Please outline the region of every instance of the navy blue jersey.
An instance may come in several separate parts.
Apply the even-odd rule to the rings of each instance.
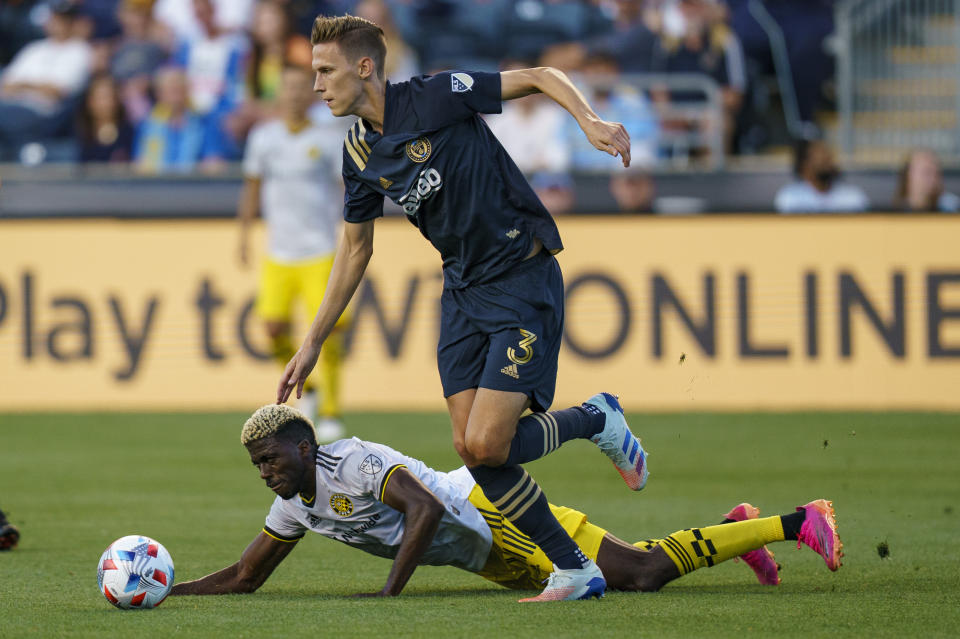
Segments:
[[[382,216],[384,195],[402,207],[408,218],[442,255],[445,288],[455,289],[496,279],[529,255],[536,237],[553,254],[563,249],[556,225],[521,173],[478,114],[501,112],[501,81],[498,73],[447,72],[386,86],[383,136],[361,119],[349,130],[344,144],[343,171],[345,190],[344,218],[348,222],[362,222]]]

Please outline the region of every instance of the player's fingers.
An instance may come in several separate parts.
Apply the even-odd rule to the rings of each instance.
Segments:
[[[614,157],[618,157],[619,153],[618,149],[612,144],[604,144],[599,148]]]
[[[305,374],[299,381],[297,385],[297,389],[296,396],[298,399],[302,398],[302,394],[305,382]]]

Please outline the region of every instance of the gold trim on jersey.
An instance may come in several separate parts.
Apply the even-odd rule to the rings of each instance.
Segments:
[[[406,465],[402,464],[397,464],[393,466],[386,472],[380,488],[378,499],[382,502],[384,497],[386,487],[388,482],[392,475],[397,469],[402,468],[406,468]]]
[[[363,123],[363,119],[359,119],[357,123],[358,129],[357,139],[362,147],[366,150],[367,156],[372,152],[371,149],[365,140],[366,130]]]
[[[286,543],[295,543],[299,541],[303,536],[289,538],[283,536],[276,532],[271,530],[266,527],[262,527],[262,532],[266,534],[270,537],[278,541]]]
[[[356,130],[358,124],[356,124],[348,130],[344,145],[348,153],[360,169],[361,171],[365,169],[369,154],[369,149],[365,152],[363,148],[358,144]]]

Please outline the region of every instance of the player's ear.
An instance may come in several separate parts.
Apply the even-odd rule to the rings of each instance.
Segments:
[[[298,450],[302,457],[309,459],[312,447],[312,443],[305,439],[302,439],[297,445]]]
[[[365,80],[375,73],[375,66],[372,58],[365,56],[366,57],[361,57],[357,64],[358,72],[361,79]]]

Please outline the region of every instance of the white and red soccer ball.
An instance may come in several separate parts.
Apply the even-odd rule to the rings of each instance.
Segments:
[[[174,582],[174,568],[172,558],[166,549],[158,542],[148,537],[136,535],[129,535],[116,540],[103,553],[99,561],[97,577],[99,590],[110,603],[121,609],[149,609],[160,605],[170,592]]]

